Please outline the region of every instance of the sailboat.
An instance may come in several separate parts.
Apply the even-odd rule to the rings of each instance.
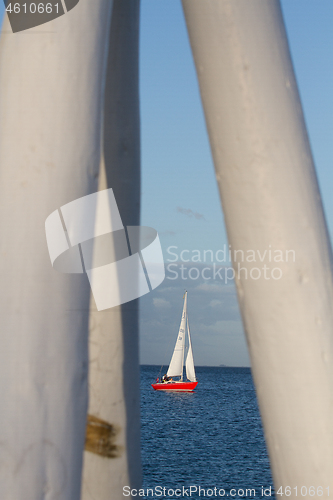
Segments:
[[[153,390],[166,390],[188,392],[193,391],[197,384],[193,357],[189,323],[187,313],[187,291],[185,291],[184,298],[184,303],[180,327],[172,357],[169,366],[166,376],[163,376],[161,380],[157,379],[156,383],[152,384]],[[183,373],[185,350],[186,331],[188,338],[188,348],[185,366],[186,366],[186,376],[187,380],[183,380]],[[179,377],[179,380],[173,380],[173,377]]]

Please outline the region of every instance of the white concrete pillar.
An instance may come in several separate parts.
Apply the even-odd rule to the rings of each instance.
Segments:
[[[99,427],[95,434],[96,447],[90,439],[85,451],[82,490],[82,500],[117,500],[123,496],[123,486],[129,485],[137,489],[141,483],[139,383],[138,337],[138,300],[102,311],[97,311],[93,299],[91,303],[90,319],[89,418],[93,417],[92,422],[88,427],[88,433]],[[103,153],[99,189],[112,188],[115,196],[124,226],[139,226],[140,220],[140,135],[138,69],[139,0],[114,0],[110,36],[104,108]],[[98,437],[104,433],[107,428],[108,436],[103,447],[98,446]],[[96,417],[102,422],[94,422]]]
[[[101,105],[109,24],[112,0],[84,0],[68,13],[51,22],[30,30],[12,34],[6,19],[0,45],[0,256],[1,289],[0,294],[0,496],[2,500],[22,499],[27,500],[48,499],[79,500],[87,405],[87,339],[90,289],[86,275],[61,274],[52,269],[45,237],[45,221],[49,214],[70,201],[96,191],[100,156]]]
[[[233,250],[243,250],[244,256],[239,251],[234,259],[238,297],[252,363],[252,367],[276,488],[290,486],[292,499],[300,495],[301,486],[308,487],[304,498],[312,498],[309,486],[315,487],[315,497],[321,496],[316,487],[323,487],[323,498],[327,496],[327,486],[333,491],[333,298],[330,248],[320,195],[288,46],[280,5],[277,0],[182,0],[196,66],[229,240]],[[251,263],[245,256],[253,255],[255,251],[256,261]],[[260,276],[253,268],[261,268]],[[243,270],[238,274],[238,262]]]

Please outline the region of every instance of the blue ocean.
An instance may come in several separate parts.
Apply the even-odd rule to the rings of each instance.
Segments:
[[[274,498],[273,486],[269,462],[250,368],[216,367],[196,367],[196,373],[199,384],[193,393],[183,393],[154,391],[151,386],[159,375],[161,366],[141,366],[141,399],[143,480],[144,498],[163,499],[190,498],[194,499],[231,497],[235,499],[246,498]]]

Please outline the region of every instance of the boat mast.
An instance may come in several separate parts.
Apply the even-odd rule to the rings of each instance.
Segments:
[[[183,381],[184,364],[185,350],[186,337],[187,319],[187,291],[185,291],[184,298],[184,306],[185,318],[184,333],[185,337],[185,341],[183,345],[182,360],[182,368],[181,379],[179,380]]]

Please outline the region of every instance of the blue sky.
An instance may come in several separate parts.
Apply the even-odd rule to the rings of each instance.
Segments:
[[[207,244],[211,249],[226,241],[224,229],[221,225],[221,211],[213,171],[213,167],[194,67],[180,2],[176,0],[143,0],[141,15],[141,71],[140,76],[142,135],[143,196],[142,222],[158,227],[164,237],[165,245],[175,243],[200,249]],[[309,0],[283,0],[282,5],[300,91],[330,228],[333,221],[333,205],[331,201],[330,188],[333,184],[332,164],[333,108],[332,90],[333,86],[333,33],[331,28],[333,20],[333,3],[328,0],[321,1]],[[195,219],[177,212],[177,206],[202,214],[206,219]],[[171,236],[167,231],[177,232]]]
[[[172,245],[175,252],[210,249],[214,252],[226,245],[227,241],[214,173],[195,71],[180,0],[141,0],[140,67],[141,128],[142,140],[142,224],[158,229],[166,261],[171,257],[167,250]],[[248,366],[249,361],[233,283],[223,284],[220,279],[208,283],[201,279],[195,280],[169,279],[171,275],[167,273],[167,278],[161,287],[141,299],[141,362],[152,364],[169,363],[180,320],[184,287],[189,289],[189,311],[196,364]],[[333,7],[333,0],[281,0],[290,46],[321,190],[331,237],[333,233],[333,200],[331,194],[333,183]],[[0,15],[4,14],[1,1]],[[76,15],[74,10],[68,15]]]

